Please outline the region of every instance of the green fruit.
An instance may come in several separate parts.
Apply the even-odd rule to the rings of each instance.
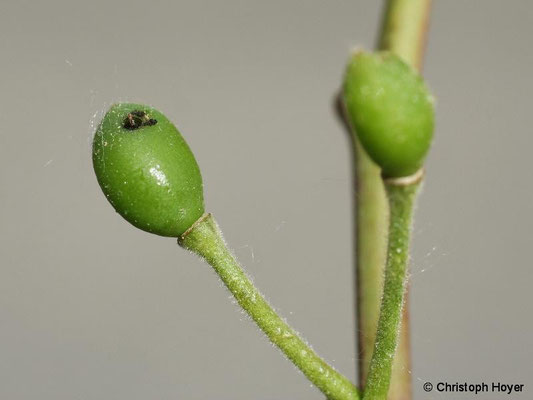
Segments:
[[[431,143],[434,126],[434,108],[433,99],[421,76],[397,56],[388,52],[369,53],[360,52],[354,54],[347,67],[344,84],[344,101],[349,120],[368,155],[380,166],[384,177],[400,177],[412,175],[421,168]]]
[[[161,113],[152,107],[138,104],[120,103],[111,107],[104,117],[97,130],[93,140],[93,166],[99,183],[104,193],[117,212],[133,225],[145,231],[164,236],[177,237],[184,233],[204,213],[202,180],[198,165],[190,149],[175,126]]]

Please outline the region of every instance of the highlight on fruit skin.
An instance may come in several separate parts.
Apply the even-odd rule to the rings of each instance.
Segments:
[[[385,51],[372,53],[360,51],[354,54],[348,64],[344,80],[343,99],[348,119],[365,151],[381,167],[383,176],[387,178],[404,177],[416,173],[422,166],[432,140],[434,125],[434,100],[420,75],[397,56]]]
[[[120,103],[112,106],[104,116],[93,138],[92,158],[94,170],[100,186],[109,201],[118,213],[137,228],[162,236],[179,237],[204,214],[203,189],[201,174],[193,154],[178,130],[163,114],[154,108],[146,105],[127,103]]]

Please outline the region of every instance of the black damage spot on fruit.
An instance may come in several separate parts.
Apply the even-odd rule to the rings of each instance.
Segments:
[[[129,113],[126,117],[123,122],[123,127],[128,130],[135,130],[140,128],[144,126],[152,126],[157,124],[157,120],[150,118],[146,112],[140,110],[136,110]]]

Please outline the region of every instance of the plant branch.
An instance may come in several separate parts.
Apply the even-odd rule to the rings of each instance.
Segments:
[[[368,157],[354,133],[353,138],[355,155],[356,193],[356,253],[357,315],[359,362],[359,383],[362,388],[365,384],[375,339],[383,281],[383,271],[386,258],[388,208],[379,167]]]
[[[389,50],[404,59],[404,61],[420,71],[426,43],[426,35],[429,22],[429,16],[431,5],[431,0],[389,0],[386,7],[379,46],[383,50]]]
[[[359,400],[359,395],[357,389],[349,380],[334,369],[316,354],[282,318],[276,313],[252,283],[227,247],[220,230],[214,219],[210,214],[206,214],[191,227],[179,240],[180,245],[202,257],[210,264],[237,301],[267,336],[304,374],[308,379],[330,399],[335,400]]]
[[[363,400],[386,400],[388,394],[393,363],[398,341],[405,288],[407,280],[407,269],[409,254],[409,245],[412,210],[419,184],[418,181],[407,185],[400,185],[395,182],[384,181],[390,210],[389,225],[389,235],[383,294],[374,350],[368,373],[367,382],[363,395]]]

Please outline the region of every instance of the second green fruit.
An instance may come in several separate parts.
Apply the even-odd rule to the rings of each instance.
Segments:
[[[349,120],[366,152],[381,168],[384,177],[400,177],[412,175],[421,168],[431,143],[434,125],[434,111],[433,98],[419,74],[397,56],[389,52],[379,52],[375,53],[359,52],[352,56],[346,71],[343,91],[345,107]]]

